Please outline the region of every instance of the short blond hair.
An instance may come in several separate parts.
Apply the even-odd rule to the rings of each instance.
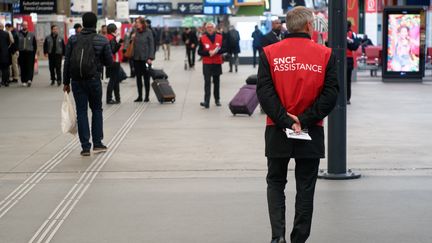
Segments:
[[[302,32],[305,28],[306,24],[309,22],[313,22],[314,20],[314,14],[312,10],[308,8],[302,6],[298,6],[289,11],[288,12],[286,16],[286,23],[287,29],[289,33],[295,33]]]

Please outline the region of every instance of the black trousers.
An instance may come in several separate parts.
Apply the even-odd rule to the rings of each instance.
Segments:
[[[186,48],[186,51],[188,59],[189,67],[194,67],[195,63],[195,60],[196,48]]]
[[[214,95],[215,101],[219,101],[220,99],[220,75],[213,75],[204,74],[205,86],[204,88],[205,94],[204,100],[208,105],[210,101],[211,91],[211,79],[213,76],[214,90]]]
[[[314,195],[319,165],[319,158],[315,159],[295,159],[296,164],[295,168],[296,188],[295,214],[293,228],[290,237],[292,243],[301,243],[306,242],[310,234],[312,220]],[[268,158],[267,191],[267,196],[269,213],[272,231],[272,238],[275,239],[282,236],[285,237],[286,224],[285,215],[286,210],[285,201],[285,196],[284,192],[287,181],[287,169],[290,158]]]
[[[149,99],[150,85],[150,75],[146,66],[146,61],[134,60],[134,64],[136,77],[137,86],[138,94],[138,98],[142,98],[143,81],[144,79],[145,95],[145,99]]]
[[[9,83],[10,72],[9,71],[9,67],[5,67],[7,68],[1,68],[0,71],[2,75],[1,74],[2,79],[1,80],[1,84],[6,85]]]
[[[106,100],[107,102],[111,100],[112,100],[112,93],[114,92],[115,99],[116,101],[120,101],[120,82],[119,77],[120,67],[120,63],[116,62],[111,65],[113,66],[107,68],[107,72],[109,73],[109,78],[110,76],[109,82],[107,88]]]
[[[26,83],[33,80],[34,71],[35,53],[26,51],[21,51],[19,54],[19,64],[21,72],[21,79],[22,83]]]
[[[354,66],[354,62],[353,58],[347,58],[347,101],[350,101],[351,96],[351,92],[352,74]]]
[[[56,80],[58,84],[61,84],[61,79],[62,81],[61,74],[61,69],[62,59],[62,55],[56,54],[49,54],[48,58],[49,60],[49,67],[51,79],[51,80],[53,84]]]
[[[258,58],[259,56],[259,55],[261,48],[253,47],[253,67],[255,67],[257,63],[256,59],[257,55],[258,52]]]
[[[130,73],[130,77],[134,77],[136,76],[135,72],[134,61],[131,57],[131,59],[129,59]]]

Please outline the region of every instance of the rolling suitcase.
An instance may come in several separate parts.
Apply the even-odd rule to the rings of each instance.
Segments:
[[[168,81],[169,80],[163,79],[155,79],[152,84],[152,87],[155,93],[158,100],[161,104],[165,102],[169,102],[173,103],[175,102],[175,98],[176,96],[171,86]]]
[[[151,77],[152,77],[153,80],[164,79],[168,79],[168,75],[162,70],[164,69],[157,69],[149,68],[149,72]]]
[[[257,78],[257,74],[252,74],[254,75],[250,75],[246,80],[246,84],[252,85],[256,85],[258,80]]]
[[[238,92],[234,97],[229,104],[229,107],[233,115],[240,114],[247,114],[251,116],[258,105],[259,102],[256,93],[256,85],[244,85]]]

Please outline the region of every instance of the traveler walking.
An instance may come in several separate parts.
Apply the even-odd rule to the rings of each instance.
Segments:
[[[235,28],[234,26],[230,26],[228,33],[227,37],[228,35],[227,45],[228,43],[227,51],[230,56],[229,61],[229,68],[230,66],[229,72],[233,72],[233,64],[235,67],[235,72],[238,72],[239,59],[238,55],[240,52],[240,37],[239,33]]]
[[[312,41],[314,15],[312,10],[304,7],[295,7],[287,13],[286,20],[289,33],[286,39],[278,43],[265,47],[261,55],[258,73],[257,95],[263,109],[268,116],[265,134],[265,154],[267,158],[268,171],[267,176],[267,196],[269,213],[272,232],[272,243],[286,243],[285,236],[286,224],[285,215],[286,211],[284,190],[287,182],[287,172],[288,164],[291,158],[295,159],[296,196],[294,221],[290,239],[294,243],[305,243],[310,234],[312,219],[314,195],[320,158],[324,158],[324,137],[323,120],[332,110],[336,103],[339,91],[336,66],[336,60],[330,49]],[[287,132],[291,137],[307,131],[301,129],[306,129],[312,140],[300,140],[287,137]],[[292,128],[293,132],[285,131]]]
[[[19,41],[17,31],[13,28],[12,24],[8,23],[7,25],[6,23],[6,29],[10,34],[12,37],[13,42],[9,50],[12,57],[12,65],[11,63],[9,74],[10,72],[10,82],[17,83],[19,78],[19,73],[18,58],[19,54],[18,49],[18,45]]]
[[[151,20],[147,19],[145,20],[146,24],[146,28],[151,31],[151,32],[153,36],[153,51],[154,51],[153,55],[155,56],[155,53],[159,50],[160,44],[160,36],[155,29],[153,29],[151,24]]]
[[[35,36],[33,32],[28,32],[28,22],[23,20],[22,26],[22,30],[18,33],[19,41],[19,58],[18,60],[20,68],[22,85],[25,87],[30,87],[32,83],[34,73],[34,69],[35,57],[37,49],[37,44]]]
[[[132,37],[134,46],[133,51],[134,51],[133,56],[135,68],[136,80],[137,84],[138,96],[135,102],[143,102],[143,96],[142,92],[143,86],[143,81],[144,79],[145,95],[144,102],[149,102],[150,84],[150,78],[149,69],[154,59],[155,52],[154,50],[155,44],[152,30],[147,27],[146,20],[143,18],[137,18],[136,21],[136,31],[134,36]]]
[[[193,69],[195,65],[195,59],[196,49],[198,45],[198,39],[195,31],[194,31],[190,28],[185,28],[185,30],[183,34],[182,35],[182,40],[185,44],[186,48],[186,53],[188,61],[189,67]]]
[[[79,137],[82,149],[81,156],[90,156],[90,151],[92,144],[89,142],[90,138],[90,129],[88,119],[88,105],[92,112],[92,121],[91,134],[93,145],[93,153],[105,152],[108,148],[102,143],[103,135],[102,93],[101,74],[103,65],[107,66],[111,66],[113,62],[111,49],[108,40],[103,36],[96,34],[97,16],[91,12],[83,14],[82,18],[84,27],[81,33],[72,36],[69,40],[66,47],[64,67],[64,91],[69,93],[71,89],[70,86],[71,83],[76,106]]]
[[[109,24],[107,27],[107,33],[108,31],[107,37],[109,41],[113,57],[113,64],[111,67],[107,67],[107,72],[109,75],[109,82],[107,87],[106,102],[108,104],[118,104],[121,102],[120,95],[120,61],[118,53],[119,50],[123,41],[121,39],[117,42],[117,26],[114,24]],[[115,101],[112,98],[112,94],[114,91]]]
[[[220,99],[220,76],[222,73],[222,62],[223,64],[222,54],[226,52],[226,48],[223,44],[223,38],[221,34],[216,33],[216,27],[214,23],[206,23],[206,33],[202,35],[199,46],[198,53],[202,57],[203,65],[203,71],[205,84],[204,85],[204,89],[205,93],[204,97],[204,101],[199,104],[207,109],[210,107],[211,79],[213,78],[214,90],[214,97],[216,106],[221,106]]]
[[[164,54],[164,60],[170,60],[170,47],[172,40],[172,34],[169,29],[168,27],[165,27],[161,35],[161,41],[163,46]]]
[[[6,31],[4,31],[4,27],[2,23],[0,23],[0,70],[2,74],[1,79],[2,77],[1,84],[2,86],[8,87],[9,85],[9,67],[12,63],[12,59],[10,51],[10,47],[12,46],[11,35]]]
[[[63,38],[59,36],[58,29],[57,25],[51,25],[51,34],[46,37],[44,43],[44,53],[45,57],[48,57],[49,61],[49,66],[51,81],[51,86],[53,86],[57,80],[57,85],[60,86],[62,78],[61,77],[61,65],[65,50],[65,44]]]
[[[257,52],[258,52],[258,56],[262,49],[261,45],[261,41],[263,37],[263,35],[261,31],[259,29],[257,25],[256,24],[254,32],[252,33],[253,43],[253,66],[255,69],[257,61],[256,63]]]

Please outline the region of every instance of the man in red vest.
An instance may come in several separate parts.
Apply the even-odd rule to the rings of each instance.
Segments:
[[[315,186],[317,178],[320,158],[324,158],[324,137],[323,120],[332,110],[336,104],[339,90],[336,67],[336,61],[330,49],[312,41],[311,36],[314,30],[313,26],[314,16],[312,10],[304,7],[296,7],[287,13],[286,20],[288,32],[287,38],[279,42],[264,48],[260,58],[260,63],[258,73],[257,94],[262,108],[268,116],[265,134],[265,154],[268,160],[267,189],[267,196],[269,213],[272,231],[272,243],[285,243],[285,198],[284,191],[287,180],[287,171],[289,159],[294,158],[296,163],[295,169],[296,187],[297,192],[295,206],[295,215],[293,227],[290,237],[292,242],[305,242],[309,237],[311,227]],[[303,140],[288,138],[286,128],[294,131],[289,135],[294,135],[307,132],[312,140]]]
[[[220,99],[220,76],[222,73],[222,62],[223,64],[222,54],[227,51],[223,45],[223,39],[221,34],[216,33],[215,24],[213,23],[206,23],[206,33],[201,36],[198,50],[198,54],[202,57],[203,67],[203,71],[205,83],[205,88],[204,86],[205,93],[204,102],[201,102],[200,105],[208,109],[210,105],[211,82],[211,78],[213,77],[214,89],[214,94],[215,102],[216,106],[221,106]]]

